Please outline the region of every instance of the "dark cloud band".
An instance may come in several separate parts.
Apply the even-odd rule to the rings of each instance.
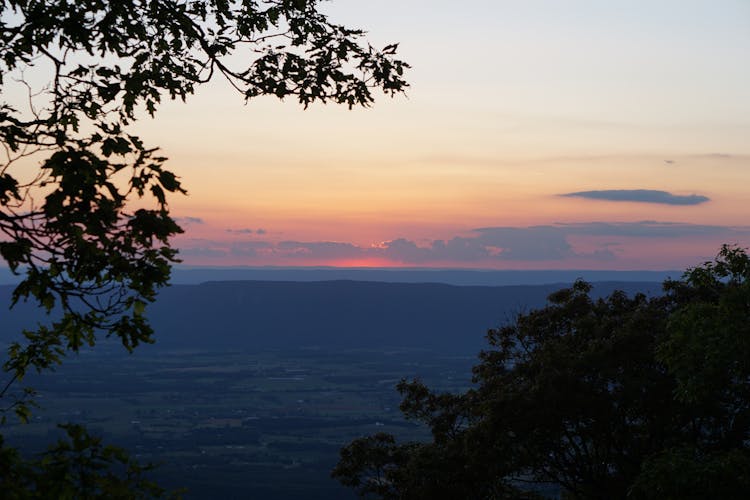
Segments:
[[[236,257],[281,259],[287,261],[298,259],[313,259],[321,262],[345,259],[376,258],[396,262],[420,265],[451,262],[460,263],[503,261],[548,262],[574,259],[587,262],[616,260],[619,256],[612,249],[625,239],[657,240],[673,240],[683,238],[710,238],[718,243],[748,241],[750,237],[750,228],[653,221],[630,222],[591,222],[544,225],[524,227],[487,227],[475,229],[467,234],[419,245],[413,240],[402,238],[390,240],[373,247],[365,247],[346,242],[314,241],[290,241],[272,242],[252,240],[228,241],[191,240],[181,249],[182,255],[208,257]],[[611,240],[588,252],[583,252],[571,245],[571,238],[582,236],[606,237]]]
[[[561,196],[568,197],[574,197],[598,200],[638,202],[645,203],[652,203],[683,206],[688,205],[697,205],[711,200],[706,196],[694,194],[690,195],[676,195],[665,191],[641,189],[634,189],[632,190],[601,190],[585,191],[562,194]]]

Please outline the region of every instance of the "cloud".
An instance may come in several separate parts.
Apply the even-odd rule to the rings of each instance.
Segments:
[[[186,238],[179,241],[178,245],[179,255],[181,258],[188,257],[198,257],[215,259],[227,257],[229,253],[224,243],[203,238]]]
[[[720,159],[732,159],[736,157],[737,156],[733,154],[716,152],[714,153],[709,153],[700,155],[696,155],[703,158]]]
[[[221,248],[205,246],[192,246],[188,247],[182,245],[179,249],[179,257],[183,258],[188,257],[220,258],[226,257],[229,253],[227,251]]]
[[[380,247],[376,247],[371,251],[383,255],[389,259],[404,262],[425,262],[430,260],[430,249],[426,247],[419,247],[413,241],[403,238],[399,238],[394,240],[383,242]]]
[[[204,224],[204,220],[202,218],[189,216],[186,216],[182,217],[175,217],[175,221],[179,224],[187,225],[192,224]]]
[[[577,253],[568,241],[565,228],[553,226],[533,226],[531,227],[492,227],[475,229],[469,237],[458,236],[448,240],[435,240],[426,246],[418,246],[412,241],[402,238],[386,242],[379,248],[383,257],[401,262],[418,264],[436,261],[445,262],[521,261],[549,261],[583,257],[599,260],[614,258],[614,254],[605,248],[593,253]]]
[[[559,223],[554,225],[570,235],[581,235],[648,238],[679,238],[697,236],[729,236],[750,235],[750,227],[737,227],[683,223],[648,221],[639,221],[637,222],[599,222],[577,223]]]
[[[229,248],[229,253],[234,256],[243,257],[256,257],[266,255],[273,254],[274,249],[272,244],[266,242],[252,241],[241,241],[239,242],[232,242]]]
[[[711,200],[706,196],[694,194],[690,195],[676,195],[665,191],[641,189],[634,189],[632,190],[597,190],[568,193],[560,195],[566,197],[576,197],[589,199],[613,201],[623,201],[664,204],[669,205],[697,205]]]
[[[511,227],[482,228],[475,230],[479,235],[477,240],[487,247],[493,247],[503,249],[497,256],[504,259],[515,260],[556,260],[571,257],[576,255],[567,239],[566,233],[562,228],[553,226],[532,226],[523,228]]]
[[[738,227],[654,221],[564,223],[522,227],[482,227],[448,239],[438,239],[422,243],[404,237],[383,242],[375,246],[361,246],[346,242],[320,241],[279,241],[238,240],[220,241],[192,239],[181,245],[181,255],[208,258],[234,258],[261,264],[288,264],[292,262],[320,265],[334,264],[338,262],[365,259],[415,265],[490,265],[501,262],[549,263],[554,262],[610,262],[619,258],[622,251],[636,239],[661,245],[664,240],[679,240],[683,238],[721,242],[746,241],[750,236],[750,227]]]
[[[651,221],[623,222],[560,223],[556,224],[524,227],[487,227],[474,229],[468,236],[458,236],[448,240],[435,240],[425,246],[419,246],[413,241],[401,238],[383,243],[377,250],[379,256],[404,263],[419,264],[434,262],[455,262],[459,263],[500,261],[533,262],[569,260],[612,261],[618,257],[611,247],[618,247],[618,238],[663,239],[674,239],[694,237],[702,237],[729,240],[750,237],[750,228]],[[598,248],[586,251],[574,248],[571,239],[583,236],[601,236],[613,239],[609,242],[599,244]]]
[[[259,235],[263,235],[267,234],[267,230],[260,228],[256,229],[248,228],[241,228],[235,229],[229,228],[225,230],[228,233],[246,235],[254,234]]]
[[[296,257],[317,258],[332,259],[353,258],[360,257],[366,253],[366,250],[350,243],[332,242],[311,242],[284,241],[277,243],[274,249],[275,254],[290,257]]]

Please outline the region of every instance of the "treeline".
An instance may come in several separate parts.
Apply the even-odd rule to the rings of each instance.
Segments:
[[[743,249],[724,246],[716,261],[688,270],[681,280],[664,282],[664,296],[628,295],[620,291],[596,300],[590,296],[591,286],[581,281],[550,295],[547,307],[519,315],[512,324],[488,332],[489,347],[481,353],[473,372],[475,386],[462,394],[436,393],[418,380],[403,380],[397,387],[403,397],[400,410],[409,418],[431,428],[432,441],[398,443],[393,436],[382,433],[356,440],[345,447],[332,475],[364,497],[390,499],[455,498],[498,499],[540,498],[542,488],[573,499],[742,499],[750,489],[750,259]]]

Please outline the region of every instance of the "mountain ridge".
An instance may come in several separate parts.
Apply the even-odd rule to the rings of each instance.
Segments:
[[[161,290],[156,301],[146,309],[155,331],[156,344],[147,349],[244,350],[278,349],[308,347],[338,349],[424,348],[447,353],[474,354],[485,347],[484,336],[488,329],[507,323],[518,313],[544,306],[549,294],[569,284],[490,286],[464,286],[440,283],[391,283],[372,281],[335,280],[303,282],[238,280],[234,281],[213,281],[195,285],[173,285]],[[7,341],[42,317],[43,311],[29,303],[21,303],[3,317],[0,340]],[[653,295],[660,292],[662,284],[653,282],[594,282],[594,296],[602,296],[620,288],[631,294],[640,291]],[[11,285],[0,286],[0,303],[10,303]]]

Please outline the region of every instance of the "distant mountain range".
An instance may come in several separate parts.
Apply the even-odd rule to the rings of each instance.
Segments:
[[[175,285],[162,290],[157,301],[147,309],[156,333],[156,345],[143,347],[149,350],[241,350],[282,349],[306,347],[325,349],[423,349],[460,355],[474,355],[485,346],[484,335],[488,329],[508,322],[518,313],[543,306],[548,295],[566,284],[495,286],[460,286],[432,283],[392,283],[337,280],[301,282],[267,281],[235,281],[209,282],[196,285]],[[20,329],[45,318],[33,304],[20,304],[10,312],[0,308],[0,343],[17,337]],[[638,291],[654,295],[661,292],[661,282],[609,281],[595,283],[594,292],[601,296],[619,288],[631,294]],[[8,304],[13,286],[0,286],[0,304]]]
[[[457,269],[405,268],[347,268],[325,267],[300,267],[292,268],[276,267],[254,268],[247,267],[227,268],[207,268],[175,266],[172,282],[176,284],[196,284],[209,281],[255,280],[262,281],[295,281],[299,282],[341,280],[405,283],[437,283],[457,285],[483,286],[532,285],[570,283],[579,278],[592,282],[661,282],[670,277],[675,279],[681,277],[683,271],[615,271],[603,270],[479,270]]]
[[[592,282],[610,281],[615,282],[661,282],[670,277],[676,279],[682,276],[683,271],[668,270],[662,271],[565,270],[479,270],[457,269],[407,268],[350,268],[328,267],[205,267],[175,266],[173,270],[172,284],[197,284],[209,281],[291,281],[300,282],[342,280],[406,283],[438,283],[458,285],[491,286],[551,284],[562,283],[572,283],[577,277]],[[6,268],[0,267],[0,285],[16,283],[19,279]]]

